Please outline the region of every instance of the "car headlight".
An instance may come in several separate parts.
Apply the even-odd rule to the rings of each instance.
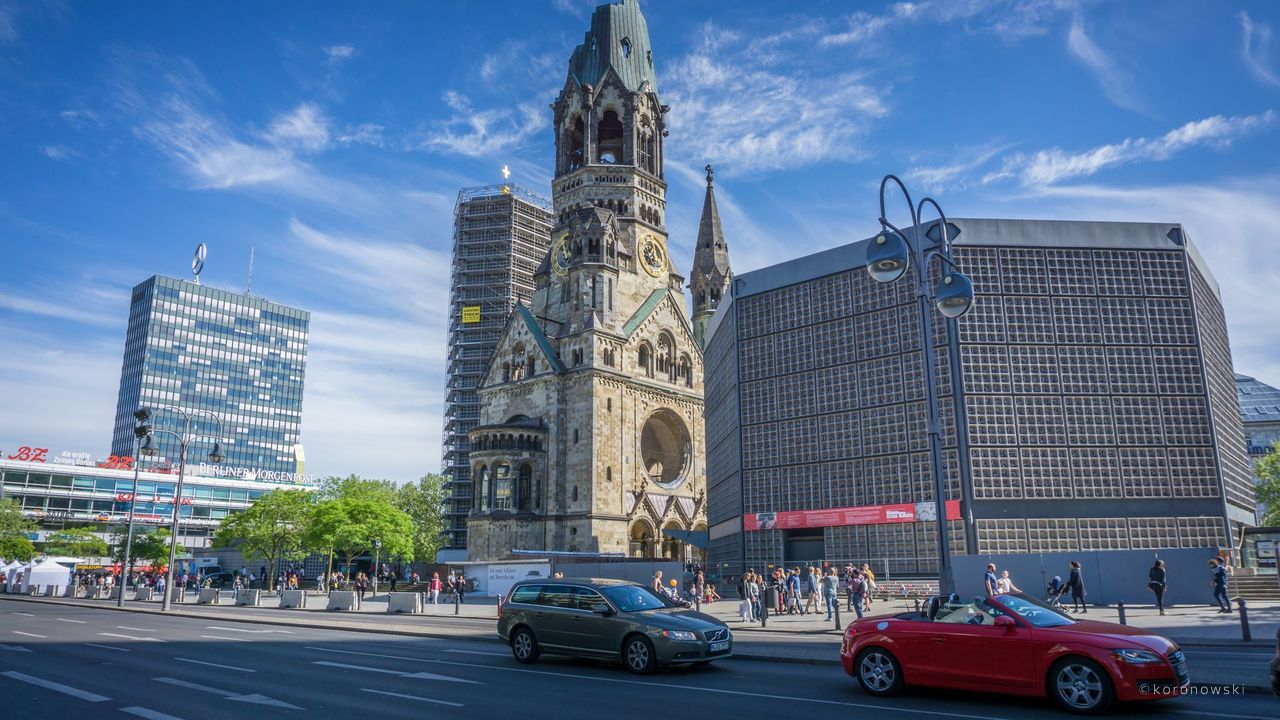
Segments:
[[[696,634],[690,631],[668,630],[663,630],[661,633],[662,637],[673,640],[688,641],[693,641],[698,639]]]
[[[1141,649],[1119,649],[1112,651],[1118,659],[1124,662],[1136,664],[1158,663],[1162,662],[1162,658],[1152,651]]]

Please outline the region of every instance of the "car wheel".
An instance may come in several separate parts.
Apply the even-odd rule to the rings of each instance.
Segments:
[[[525,664],[531,664],[537,661],[540,652],[536,638],[531,630],[522,626],[512,635],[511,644],[513,655],[518,662]]]
[[[626,640],[623,651],[623,660],[628,670],[637,674],[647,674],[653,672],[657,666],[656,655],[652,644],[647,637],[638,635]]]
[[[1114,689],[1110,678],[1106,671],[1093,661],[1079,657],[1069,657],[1058,661],[1051,669],[1049,677],[1049,691],[1054,700],[1066,710],[1080,714],[1097,714],[1106,711],[1114,701]]]
[[[856,678],[864,691],[873,696],[882,697],[892,696],[900,692],[904,686],[901,665],[891,653],[879,647],[873,647],[864,650],[856,657],[854,665]]]

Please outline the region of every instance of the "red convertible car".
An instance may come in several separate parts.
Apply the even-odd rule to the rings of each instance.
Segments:
[[[910,685],[1033,696],[1049,696],[1065,709],[1082,714],[1102,713],[1115,701],[1153,700],[1180,695],[1189,682],[1185,658],[1175,643],[1140,628],[1098,621],[1076,620],[1023,593],[1008,593],[961,604],[954,594],[948,602],[932,598],[923,611],[862,619],[849,625],[842,640],[841,657],[846,672],[856,678],[865,692],[877,696],[890,696]]]

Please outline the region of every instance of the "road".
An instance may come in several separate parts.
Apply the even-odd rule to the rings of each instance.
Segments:
[[[1044,701],[919,691],[890,700],[868,698],[838,667],[726,659],[707,668],[676,668],[648,677],[631,676],[615,665],[548,658],[533,666],[518,665],[497,641],[427,638],[119,612],[86,607],[0,600],[0,716],[7,718],[71,718],[88,711],[95,717],[139,717],[151,720],[210,718],[321,718],[358,716],[419,718],[436,712],[469,717],[589,718],[664,715],[719,717],[740,713],[777,717],[869,711],[880,717],[924,719],[942,717],[1006,720],[1060,715]],[[1120,717],[1275,719],[1280,703],[1274,696],[1248,693],[1243,696],[1186,698],[1119,710]]]

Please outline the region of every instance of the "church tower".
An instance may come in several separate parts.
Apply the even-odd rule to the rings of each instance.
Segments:
[[[636,0],[597,6],[582,43],[571,54],[565,83],[552,106],[556,150],[551,249],[534,274],[535,291],[528,305],[516,305],[478,389],[481,400],[479,424],[469,435],[474,501],[468,524],[468,555],[471,560],[502,560],[518,555],[512,551],[606,553],[700,561],[706,535],[702,355],[687,314],[683,278],[671,264],[665,220],[667,187],[663,175],[663,141],[667,132],[646,22]]]
[[[705,331],[728,287],[731,277],[727,246],[725,242],[715,198],[713,185],[714,171],[710,164],[705,167],[707,184],[689,285],[693,301],[692,327],[695,339],[700,349],[705,348]]]

